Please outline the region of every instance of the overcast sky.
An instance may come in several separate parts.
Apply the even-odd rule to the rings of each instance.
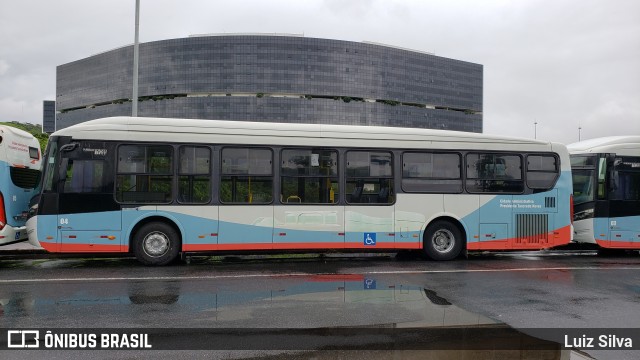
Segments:
[[[634,0],[429,0],[415,1],[373,0],[207,1],[185,0],[141,0],[140,41],[144,42],[211,33],[292,33],[312,37],[354,41],[370,41],[434,53],[439,56],[482,64],[484,68],[484,133],[534,138],[534,122],[537,122],[537,138],[569,143],[577,141],[580,126],[582,140],[602,136],[631,134],[640,135],[640,1]],[[135,0],[65,0],[47,1],[25,0],[0,0],[0,121],[42,123],[42,100],[55,100],[55,78],[56,66],[132,43],[134,38]]]

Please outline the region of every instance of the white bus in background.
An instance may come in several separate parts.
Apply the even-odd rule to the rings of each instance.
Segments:
[[[640,249],[640,136],[618,136],[592,139],[568,145],[571,156],[574,194],[574,217],[575,241],[580,242],[597,244],[603,249]]]
[[[144,264],[165,265],[183,252],[387,251],[416,250],[435,260],[450,260],[468,251],[541,249],[568,244],[571,239],[571,179],[569,153],[563,144],[462,132],[408,128],[242,122],[228,121],[119,117],[88,121],[56,132],[49,138],[42,190],[36,216],[29,219],[30,242],[52,252],[132,252]]]
[[[25,225],[28,212],[30,199],[37,194],[41,171],[41,158],[39,142],[34,136],[27,132],[10,126],[0,125],[0,246],[16,242],[27,240],[27,233]]]

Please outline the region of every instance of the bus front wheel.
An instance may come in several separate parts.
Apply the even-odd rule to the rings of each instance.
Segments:
[[[424,236],[424,252],[427,257],[433,260],[451,260],[459,256],[461,252],[463,244],[462,235],[458,227],[450,222],[442,220],[440,220],[431,224],[427,229]]]
[[[179,254],[180,246],[179,236],[175,229],[166,223],[158,222],[153,222],[144,225],[135,233],[133,248],[136,258],[145,265],[165,265],[175,260]]]

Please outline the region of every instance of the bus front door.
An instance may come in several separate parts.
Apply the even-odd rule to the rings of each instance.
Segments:
[[[98,142],[94,143],[84,143],[66,145],[60,149],[61,161],[58,188],[59,197],[58,202],[58,239],[60,252],[116,252],[125,251],[126,245],[121,236],[121,215],[120,206],[115,201],[113,193],[113,165],[109,157],[113,153],[108,144]]]

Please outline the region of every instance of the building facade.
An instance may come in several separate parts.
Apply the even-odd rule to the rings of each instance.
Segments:
[[[291,36],[261,35],[221,35],[217,36],[200,36],[143,43],[139,46],[139,116],[279,122],[413,127],[482,132],[483,66],[478,64],[445,58],[426,53],[377,44]],[[56,130],[93,119],[110,116],[131,115],[133,49],[131,45],[57,66],[56,111]]]

